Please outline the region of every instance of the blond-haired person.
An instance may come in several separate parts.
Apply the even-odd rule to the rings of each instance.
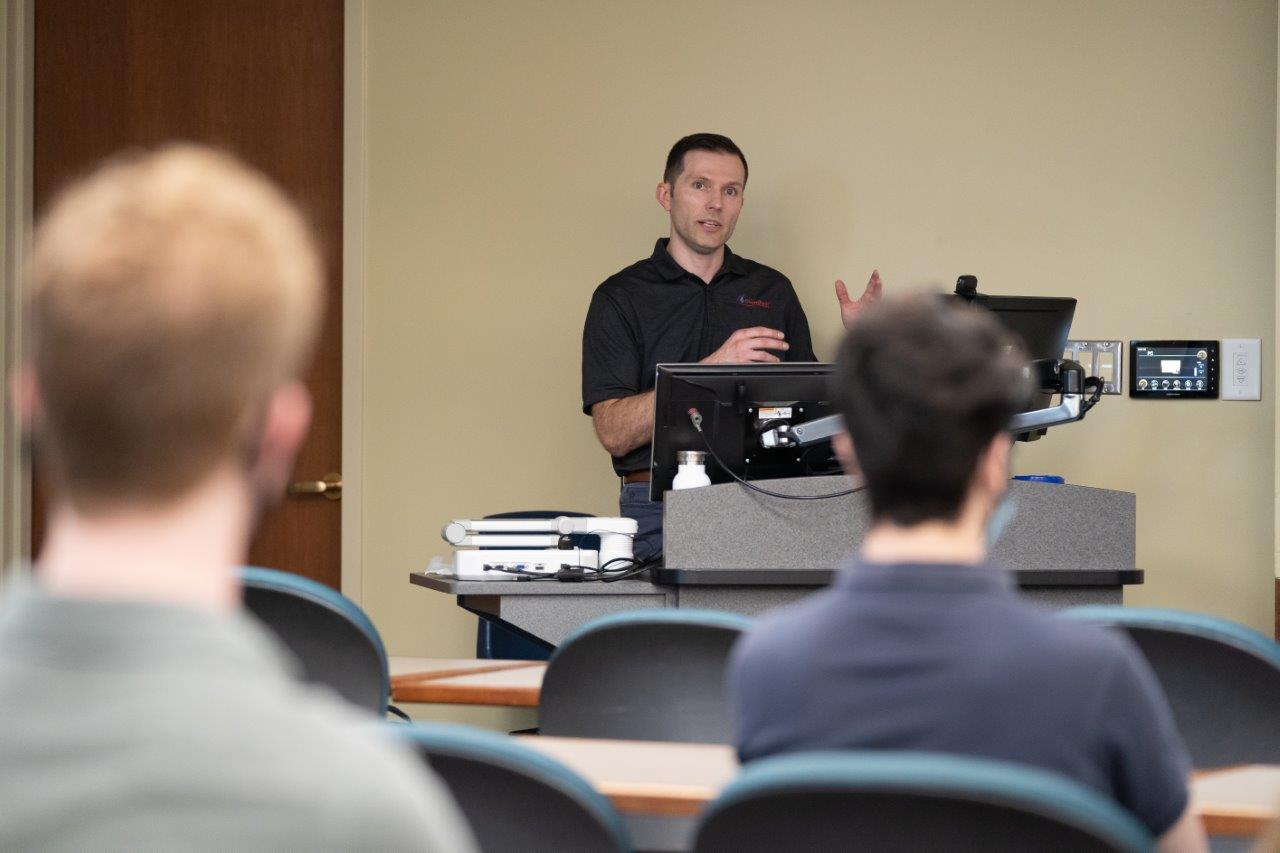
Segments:
[[[225,155],[191,145],[113,161],[62,195],[38,227],[23,294],[29,347],[10,383],[14,400],[54,488],[46,541],[29,588],[8,595],[0,616],[0,849],[471,850],[473,843],[457,809],[436,778],[343,705],[294,682],[282,650],[241,612],[237,577],[256,518],[281,493],[310,417],[310,398],[298,378],[308,359],[320,314],[321,269],[311,237],[298,212],[270,182]]]

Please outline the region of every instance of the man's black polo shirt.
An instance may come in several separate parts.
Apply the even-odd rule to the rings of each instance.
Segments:
[[[783,331],[791,348],[780,356],[786,361],[815,361],[807,319],[789,280],[777,271],[732,253],[726,245],[723,264],[709,284],[680,267],[667,250],[668,238],[658,239],[653,254],[608,278],[594,292],[584,327],[582,370],[583,412],[589,414],[594,403],[639,394],[654,388],[657,363],[696,363],[714,352],[738,329],[761,326]],[[647,444],[612,460],[617,474],[649,469],[650,448]]]

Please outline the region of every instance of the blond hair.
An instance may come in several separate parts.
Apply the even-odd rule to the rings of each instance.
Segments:
[[[319,320],[322,270],[314,242],[299,212],[273,183],[225,154],[199,146],[183,145],[112,160],[62,194],[37,228],[23,296],[29,335],[27,357],[35,373],[45,413],[38,446],[61,495],[81,507],[100,501],[162,502],[182,495],[220,464],[245,449],[272,391],[300,374],[308,357]]]

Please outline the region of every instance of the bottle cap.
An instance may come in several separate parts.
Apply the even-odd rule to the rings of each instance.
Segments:
[[[684,450],[676,452],[677,463],[680,465],[692,464],[701,465],[705,463],[706,454],[702,451]]]

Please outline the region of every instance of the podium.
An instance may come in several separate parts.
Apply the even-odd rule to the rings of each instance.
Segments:
[[[828,584],[843,561],[853,554],[870,525],[869,505],[864,491],[830,499],[798,500],[765,496],[734,483],[666,493],[664,504],[664,567],[652,570],[650,580],[631,579],[609,584],[500,581],[461,581],[446,575],[414,571],[411,583],[455,596],[458,604],[484,618],[500,622],[555,645],[581,624],[608,613],[651,607],[690,607],[723,610],[751,615],[793,601]],[[1124,586],[1143,583],[1143,572],[1135,568],[1136,496],[1132,493],[1084,487],[1014,480],[1008,492],[1018,510],[990,552],[994,561],[1012,572],[1023,595],[1051,607],[1122,603]],[[844,491],[860,485],[846,476],[770,480],[758,485],[793,496],[817,496]]]
[[[732,483],[666,493],[664,513],[664,567],[653,572],[655,581],[677,587],[681,606],[754,612],[827,583],[838,566],[856,550],[870,525],[870,504],[865,491],[828,499],[792,500],[763,495]],[[1136,497],[1133,493],[1076,486],[1012,480],[1007,494],[1017,511],[991,550],[992,561],[1012,571],[1023,594],[1054,607],[1122,602],[1123,586],[1142,583],[1143,573],[1135,568]],[[837,493],[862,485],[846,476],[768,480],[768,490],[804,498]]]

